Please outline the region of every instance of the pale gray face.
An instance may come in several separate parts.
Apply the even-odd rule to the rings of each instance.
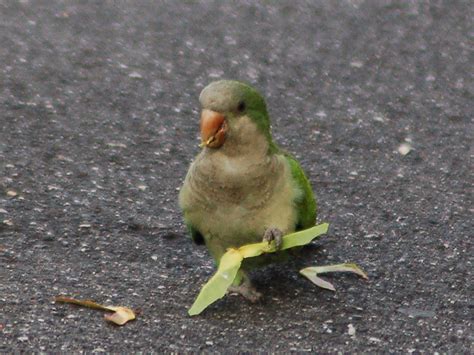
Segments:
[[[199,99],[203,109],[207,109],[231,116],[237,117],[246,114],[254,118],[261,115],[267,116],[266,106],[263,97],[253,88],[246,84],[237,81],[227,80],[220,80],[212,83],[205,87],[201,93]]]
[[[238,122],[245,118],[251,121],[268,140],[271,140],[270,125],[265,103],[264,99],[255,89],[248,85],[237,81],[227,80],[220,80],[212,83],[205,87],[201,93],[199,99],[202,106],[201,125],[201,137],[205,146],[212,147],[220,147],[227,138],[237,137]]]
[[[203,89],[200,95],[199,100],[203,109],[207,109],[223,113],[234,113],[243,112],[247,106],[245,100],[246,85],[235,81],[222,80],[222,81],[213,82]]]

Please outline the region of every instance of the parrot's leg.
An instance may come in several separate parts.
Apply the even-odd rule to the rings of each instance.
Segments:
[[[267,228],[265,232],[263,237],[263,241],[266,242],[270,243],[275,240],[275,247],[277,251],[281,248],[283,239],[283,233],[280,229],[276,228]]]
[[[260,300],[263,295],[255,289],[251,283],[250,279],[244,271],[239,270],[233,283],[228,289],[230,293],[231,292],[238,293],[250,302],[254,303]]]

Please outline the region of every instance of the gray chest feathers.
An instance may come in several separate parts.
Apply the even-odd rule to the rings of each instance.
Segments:
[[[191,168],[189,179],[189,184],[196,193],[196,201],[202,209],[211,210],[234,205],[240,209],[247,209],[250,213],[265,205],[274,193],[281,181],[285,171],[284,163],[276,156],[250,157],[245,156],[231,157],[220,154],[202,152],[196,160]]]
[[[248,160],[243,157],[208,156],[204,152],[196,160],[191,167],[182,190],[180,200],[188,221],[192,223],[206,238],[213,238],[223,240],[225,246],[240,245],[261,240],[265,229],[271,227],[279,228],[285,233],[293,231],[297,216],[294,202],[300,192],[293,182],[290,169],[285,157],[281,155],[263,156],[259,159]]]

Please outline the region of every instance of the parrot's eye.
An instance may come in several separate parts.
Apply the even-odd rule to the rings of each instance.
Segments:
[[[244,101],[240,101],[237,107],[238,112],[242,112],[245,111],[246,107],[246,105]]]

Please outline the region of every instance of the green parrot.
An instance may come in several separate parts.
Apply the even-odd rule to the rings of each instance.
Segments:
[[[277,250],[281,244],[282,236],[289,233],[314,226],[316,219],[316,202],[311,186],[300,165],[292,156],[279,148],[272,139],[269,117],[264,100],[257,90],[241,81],[221,80],[209,84],[201,93],[199,99],[202,108],[200,125],[202,150],[191,164],[179,195],[179,203],[184,215],[184,221],[195,243],[204,243],[217,264],[224,253],[229,248],[262,241],[274,242]],[[245,262],[236,277],[230,290],[239,293],[252,302],[256,301],[262,296],[252,285],[247,274],[248,270],[258,264],[258,262]],[[262,256],[253,259],[266,258]]]

